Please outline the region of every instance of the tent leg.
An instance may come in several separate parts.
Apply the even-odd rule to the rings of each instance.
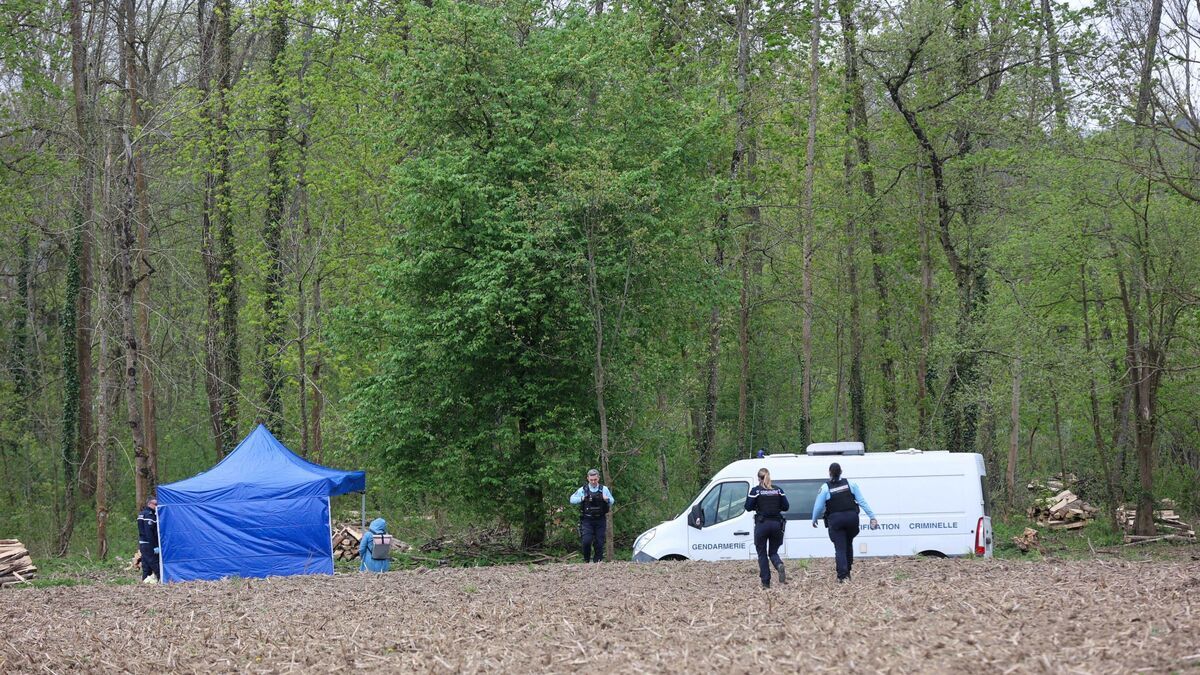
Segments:
[[[365,512],[366,506],[366,499],[365,490],[361,494],[361,510],[360,508],[361,526],[362,532],[366,532],[366,516]]]

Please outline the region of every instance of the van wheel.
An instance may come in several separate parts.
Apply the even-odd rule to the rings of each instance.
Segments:
[[[672,555],[663,556],[660,560],[665,561],[684,561],[688,559],[681,555],[672,554]]]
[[[927,550],[919,553],[918,555],[923,557],[938,558],[947,558],[946,554],[936,550]]]

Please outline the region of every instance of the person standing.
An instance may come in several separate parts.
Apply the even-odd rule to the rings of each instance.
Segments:
[[[359,554],[361,561],[359,571],[369,571],[379,573],[387,572],[390,567],[391,536],[386,532],[386,520],[382,518],[376,518],[370,524],[360,543]]]
[[[138,537],[138,546],[141,557],[142,580],[146,581],[151,575],[157,577],[159,573],[159,557],[160,549],[158,528],[157,503],[156,498],[149,498],[146,503],[145,508],[137,515]]]
[[[878,524],[874,513],[863,497],[858,486],[854,483],[842,478],[842,470],[839,463],[830,464],[829,470],[830,480],[821,487],[815,499],[812,511],[812,526],[817,528],[817,522],[824,515],[829,537],[834,544],[837,576],[839,584],[850,580],[853,561],[853,539],[859,534],[859,509],[865,511],[870,519],[869,526],[874,530]]]
[[[570,503],[581,505],[580,534],[584,562],[603,562],[607,524],[606,517],[614,501],[611,493],[608,487],[600,484],[600,473],[595,469],[590,469],[587,473],[587,483],[576,491],[570,498]]]
[[[761,584],[764,589],[770,588],[771,574],[768,562],[776,569],[780,584],[787,584],[784,565],[778,553],[783,541],[786,522],[783,513],[790,509],[788,498],[782,489],[772,484],[769,470],[764,467],[757,472],[759,484],[750,489],[744,507],[745,511],[755,511],[754,543],[758,557]]]

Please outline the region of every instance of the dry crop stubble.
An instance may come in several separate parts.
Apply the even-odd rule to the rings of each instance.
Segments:
[[[84,586],[8,591],[0,595],[0,671],[321,672],[344,669],[399,672],[570,672],[585,667],[622,672],[807,672],[833,670],[892,672],[948,672],[969,668],[991,672],[1118,672],[1200,670],[1200,562],[1060,561],[1029,562],[901,559],[857,561],[853,584],[835,585],[831,560],[815,560],[806,568],[792,563],[789,585],[759,590],[755,562],[512,566],[402,571],[381,575],[230,580],[159,586]]]

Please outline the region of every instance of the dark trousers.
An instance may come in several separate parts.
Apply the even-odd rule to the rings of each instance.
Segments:
[[[605,517],[594,518],[582,517],[580,523],[581,546],[584,562],[603,562],[607,524]]]
[[[838,580],[844,580],[850,577],[853,560],[853,539],[859,534],[859,517],[857,511],[842,511],[829,514],[827,518],[828,534],[834,545],[836,562],[837,576]]]
[[[155,553],[152,546],[139,544],[139,549],[141,556],[142,579],[144,580],[151,575],[159,575],[159,554]]]
[[[771,576],[768,560],[778,570],[783,564],[778,552],[784,538],[784,525],[781,520],[772,518],[755,524],[754,541],[759,563],[760,580],[764,586],[770,586]]]

